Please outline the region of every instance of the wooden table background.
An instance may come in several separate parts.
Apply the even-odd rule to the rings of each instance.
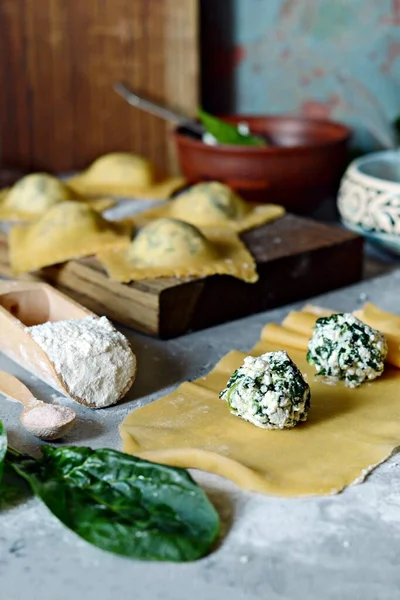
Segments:
[[[193,115],[198,105],[199,84],[198,15],[197,0],[0,0],[0,137],[2,164],[29,170],[65,171],[83,168],[100,154],[116,150],[142,153],[156,163],[160,169],[174,168],[173,146],[168,139],[168,124],[127,105],[112,89],[112,83],[120,78],[138,92]]]

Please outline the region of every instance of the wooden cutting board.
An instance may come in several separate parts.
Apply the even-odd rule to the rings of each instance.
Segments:
[[[104,315],[136,330],[165,339],[170,338],[259,312],[316,295],[357,282],[362,277],[363,249],[363,238],[350,232],[293,215],[288,214],[281,219],[243,234],[242,238],[256,259],[260,278],[256,284],[248,284],[228,276],[217,276],[183,281],[171,278],[150,280],[125,284],[111,281],[94,258],[77,260],[61,265],[44,269],[39,274],[23,276],[47,281],[98,314]],[[7,255],[7,243],[4,235],[0,235],[0,275],[12,277]]]
[[[114,151],[132,151],[146,156],[162,171],[168,172],[176,163],[169,124],[157,117],[130,106],[113,91],[113,83],[121,80],[138,93],[190,116],[195,115],[200,104],[200,87],[199,0],[0,0],[0,87],[1,91],[0,130],[2,163],[25,169],[59,173],[86,168],[97,156]]]

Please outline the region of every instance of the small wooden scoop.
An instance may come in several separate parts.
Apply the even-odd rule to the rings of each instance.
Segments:
[[[85,399],[72,394],[61,375],[56,372],[53,364],[46,353],[33,339],[26,328],[44,323],[65,320],[81,319],[96,315],[68,297],[43,282],[0,280],[0,351],[22,367],[26,369],[58,391],[83,405],[93,408],[98,408]],[[119,398],[123,397],[130,388],[135,378],[135,373],[125,389],[121,391]]]
[[[14,376],[4,371],[0,371],[0,393],[7,397],[24,405],[20,418],[21,424],[33,435],[44,440],[55,440],[65,436],[72,427],[76,419],[76,414],[72,409],[67,407],[49,404],[35,398],[28,388],[19,380]]]
[[[26,330],[25,328],[51,321],[86,318],[95,314],[43,282],[17,281],[0,281],[0,350],[12,360],[61,393],[70,397],[82,404],[88,405],[85,400],[72,395],[59,375],[44,350],[37,344]]]

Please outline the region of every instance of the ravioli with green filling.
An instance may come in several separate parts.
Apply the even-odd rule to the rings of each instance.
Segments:
[[[33,173],[23,177],[14,184],[11,188],[0,191],[0,220],[17,221],[31,221],[36,219],[42,215],[52,207],[58,204],[70,201],[82,201],[87,203],[95,210],[100,212],[113,205],[114,201],[109,198],[102,198],[87,200],[81,197],[74,191],[61,181],[55,177],[47,173]]]
[[[124,282],[162,277],[175,277],[179,278],[200,277],[216,274],[224,274],[233,276],[248,282],[255,282],[258,278],[254,259],[235,233],[219,228],[207,228],[199,229],[181,220],[164,218],[152,222],[143,228],[126,248],[100,252],[97,257],[112,279]]]
[[[166,199],[177,189],[184,184],[184,179],[180,177],[169,177],[161,178],[156,176],[155,170],[149,160],[141,156],[126,152],[114,152],[102,156],[95,160],[87,169],[68,180],[68,185],[77,192],[84,195],[103,194],[108,194],[116,196],[150,199]]]
[[[130,224],[107,221],[87,205],[80,202],[66,202],[52,206],[43,217],[29,225],[17,225],[12,228],[9,235],[9,253],[12,270],[16,274],[24,273],[77,258],[88,256],[95,254],[101,249],[126,245],[129,241],[132,228]]]
[[[175,198],[164,204],[136,215],[133,220],[139,226],[144,224],[154,219],[165,217],[179,219],[199,227],[205,227],[216,226],[228,228],[237,232],[245,231],[282,217],[285,213],[285,209],[280,206],[271,204],[261,205],[246,202],[228,186],[222,183],[213,181],[196,184],[180,194]]]

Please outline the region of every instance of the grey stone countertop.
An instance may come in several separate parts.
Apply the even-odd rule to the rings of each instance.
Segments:
[[[209,600],[228,597],[232,600],[249,600],[259,598],[294,600],[396,600],[400,592],[400,459],[395,455],[369,476],[366,482],[349,488],[337,496],[296,499],[284,499],[243,492],[225,480],[196,471],[192,473],[204,487],[220,513],[223,524],[223,535],[218,548],[206,558],[193,563],[180,564],[140,562],[117,557],[92,547],[60,524],[38,500],[31,499],[0,515],[0,597],[5,600],[105,600],[123,598],[178,600],[190,598]],[[290,307],[301,307],[300,303],[162,343],[124,329],[138,356],[138,378],[125,401],[116,407],[95,411],[73,404],[79,415],[79,424],[64,443],[120,448],[118,425],[131,410],[156,399],[171,390],[183,380],[206,374],[225,353],[235,347],[245,351],[255,343],[264,324],[282,319]],[[315,299],[317,303],[340,310],[353,310],[368,299],[388,310],[399,312],[400,269],[391,273]],[[36,453],[38,444],[19,427],[19,405],[0,399],[0,414],[9,432],[11,444],[23,451]],[[4,357],[0,357],[0,367],[18,375],[38,396],[50,401],[55,392]]]
[[[220,513],[223,529],[219,547],[206,558],[193,563],[180,564],[139,562],[114,556],[89,545],[59,523],[39,501],[32,499],[0,514],[0,598],[6,600],[104,600],[130,598],[150,600],[211,600],[215,599],[246,600],[265,598],[272,600],[398,600],[400,592],[400,459],[395,455],[374,471],[363,484],[350,487],[338,496],[295,499],[284,499],[242,492],[230,482],[209,474],[193,472],[194,477],[204,487]],[[262,326],[271,321],[280,321],[291,308],[300,308],[302,302],[163,343],[121,328],[132,342],[138,357],[138,377],[126,399],[116,407],[94,411],[67,400],[78,412],[79,422],[64,443],[121,449],[118,426],[130,411],[156,399],[174,389],[181,381],[205,375],[224,354],[235,347],[246,352],[258,339]],[[389,311],[399,312],[400,270],[394,271],[397,262],[367,247],[365,280],[359,284],[312,300],[322,305],[340,310],[353,310],[368,299]],[[33,454],[38,452],[38,442],[24,432],[19,424],[20,406],[0,398],[0,416],[7,428],[11,444],[22,451]],[[57,393],[0,354],[0,367],[20,377],[37,396],[51,402]],[[325,214],[321,220],[335,220]]]

